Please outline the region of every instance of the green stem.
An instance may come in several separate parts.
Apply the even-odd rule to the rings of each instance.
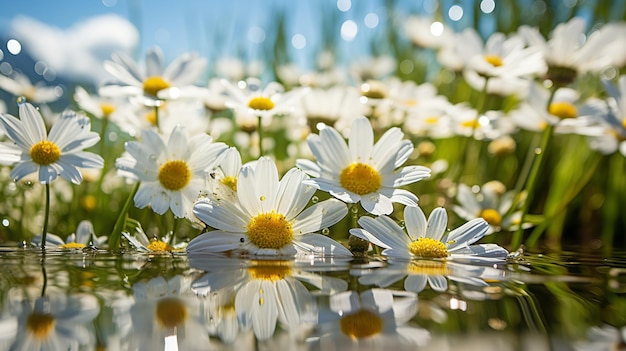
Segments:
[[[43,278],[43,284],[41,292],[41,297],[44,297],[47,286],[47,273],[45,267],[45,252],[42,252],[41,265],[42,272]]]
[[[176,237],[176,233],[180,225],[182,218],[177,218],[179,217],[174,216],[174,220],[172,229],[168,244],[172,247],[174,240],[175,235]]]
[[[524,230],[523,225],[526,216],[530,207],[533,193],[536,187],[539,173],[546,150],[552,135],[553,125],[548,125],[544,130],[539,148],[535,148],[535,157],[530,171],[526,189],[526,198],[522,207],[522,213],[519,226],[513,236],[511,244],[511,249],[514,251],[518,249],[521,244]]]
[[[45,252],[45,248],[47,236],[48,224],[49,219],[50,201],[50,184],[46,182],[45,187],[45,210],[43,228],[42,233],[41,246],[42,252]]]
[[[122,209],[119,214],[112,231],[109,237],[108,242],[109,249],[113,249],[118,247],[120,242],[121,233],[123,230],[125,224],[128,211],[131,203],[140,185],[139,180],[135,185],[133,189],[130,193]]]
[[[263,144],[263,135],[262,116],[260,115],[256,118],[258,118],[258,126],[257,128],[259,140],[259,157],[264,155]]]
[[[594,160],[592,164],[586,168],[587,170],[581,179],[577,184],[567,195],[556,210],[552,214],[549,218],[545,218],[542,223],[535,227],[525,244],[529,247],[535,247],[539,238],[545,230],[550,224],[553,218],[561,214],[581,191],[589,182],[596,171],[602,157],[597,156]]]
[[[520,193],[525,185],[525,184],[530,172],[531,166],[533,162],[536,148],[538,147],[540,142],[541,134],[535,133],[535,134],[532,140],[525,159],[524,164],[520,172],[520,176],[517,181],[514,189],[516,194]]]
[[[600,237],[603,247],[603,252],[606,256],[610,255],[615,234],[615,223],[619,216],[620,211],[619,207],[620,197],[622,196],[623,180],[624,158],[619,152],[616,152],[609,161],[608,179],[609,179],[608,189],[606,192],[606,199],[603,208],[603,223]]]

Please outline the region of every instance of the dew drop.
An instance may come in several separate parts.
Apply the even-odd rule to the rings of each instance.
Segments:
[[[356,206],[352,206],[350,210],[353,214],[357,214],[358,212],[358,208]]]
[[[313,203],[317,203],[319,202],[319,198],[317,196],[313,196],[311,199],[312,204]]]
[[[322,234],[325,235],[329,235],[330,231],[328,228],[323,228],[322,230]]]
[[[25,96],[19,96],[16,100],[16,101],[18,105],[19,106],[20,106],[27,102],[27,100]]]
[[[407,226],[406,225],[404,221],[399,221],[399,223],[398,223],[401,228],[403,229]]]

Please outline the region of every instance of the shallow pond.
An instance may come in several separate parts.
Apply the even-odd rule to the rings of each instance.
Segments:
[[[437,261],[390,262],[376,257],[347,259],[254,260],[222,256],[208,256],[190,259],[185,254],[149,255],[132,252],[82,251],[48,252],[44,255],[38,250],[6,248],[1,251],[0,296],[3,308],[0,317],[0,350],[29,349],[114,350],[274,350],[315,349],[332,350],[354,349],[433,350],[613,350],[622,347],[622,328],[626,323],[626,256],[620,252],[609,258],[567,251],[556,254],[514,254],[503,264],[489,266]]]

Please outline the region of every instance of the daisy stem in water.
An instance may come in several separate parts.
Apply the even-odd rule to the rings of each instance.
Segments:
[[[118,247],[120,242],[121,232],[123,231],[126,220],[127,214],[130,207],[131,202],[139,188],[140,182],[137,182],[132,190],[129,195],[122,209],[119,214],[108,240],[108,245],[111,250]]]
[[[47,234],[49,217],[50,203],[50,184],[46,182],[45,187],[45,210],[43,228],[42,232],[41,247],[42,251],[45,251],[46,240]]]
[[[258,127],[257,127],[259,142],[259,157],[264,155],[263,144],[263,134],[262,117],[260,114],[258,117],[257,115],[258,121]]]

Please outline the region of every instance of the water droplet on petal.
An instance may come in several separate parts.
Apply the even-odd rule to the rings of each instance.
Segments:
[[[319,202],[319,198],[317,196],[313,196],[311,199],[312,204],[313,203],[317,203]]]
[[[19,106],[20,106],[27,102],[27,100],[25,96],[19,96],[16,100],[16,101],[18,105]]]
[[[353,214],[357,214],[358,212],[358,208],[356,206],[352,206],[350,210]]]
[[[322,234],[325,235],[329,235],[330,231],[328,228],[323,228],[322,230]]]

